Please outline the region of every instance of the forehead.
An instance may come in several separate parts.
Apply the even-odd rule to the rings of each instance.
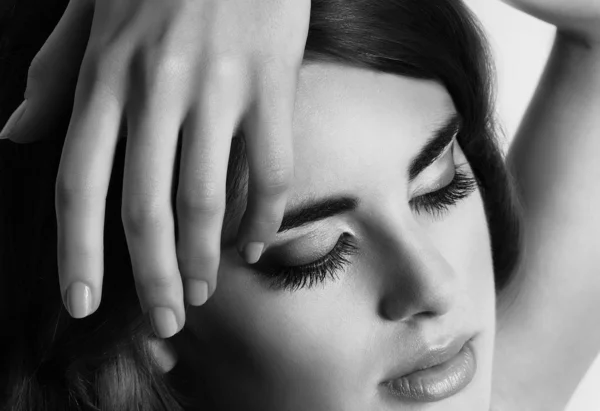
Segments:
[[[374,195],[373,190],[379,189],[388,192],[391,184],[399,188],[407,184],[407,171],[409,163],[432,135],[455,111],[450,95],[443,86],[434,81],[420,80],[362,69],[331,64],[311,64],[303,67],[300,73],[293,124],[294,142],[295,177],[288,206],[309,197],[318,197],[337,194]]]

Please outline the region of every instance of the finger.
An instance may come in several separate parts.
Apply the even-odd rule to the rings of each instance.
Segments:
[[[54,128],[59,121],[64,119],[71,109],[78,74],[85,51],[91,28],[94,11],[94,2],[90,0],[73,0],[68,5],[60,21],[41,49],[34,58],[29,69],[25,96],[25,100],[13,114],[0,134],[1,138],[7,138],[18,143],[26,143],[42,139],[45,133]]]
[[[177,262],[171,193],[173,170],[177,148],[177,142],[181,118],[177,105],[169,103],[169,99],[158,93],[151,93],[149,98],[141,97],[142,105],[128,112],[128,128],[129,132],[126,150],[123,193],[122,216],[135,279],[137,292],[144,312],[148,312],[156,334],[162,338],[170,337],[179,331],[185,322],[185,312],[183,304],[183,287]]]
[[[179,265],[185,284],[186,301],[194,306],[202,305],[214,292],[217,282],[217,275],[220,258],[220,240],[225,208],[227,168],[236,112],[235,105],[226,98],[233,95],[221,88],[217,91],[209,90],[216,83],[207,81],[198,107],[189,117],[184,129],[178,192],[177,193],[177,209],[179,236],[177,247]]]
[[[55,202],[57,221],[59,282],[65,305],[74,318],[82,318],[94,312],[100,303],[102,286],[103,268],[103,239],[105,203],[116,147],[117,135],[121,119],[122,105],[115,95],[106,92],[100,81],[90,81],[86,75],[82,75],[76,92],[75,107],[64,144],[56,182],[56,193]]]
[[[248,204],[240,226],[238,237],[238,248],[243,258],[250,264],[257,262],[262,252],[272,239],[280,227],[293,174],[292,121],[297,78],[297,73],[289,66],[272,64],[262,73],[256,92],[258,97],[243,124],[246,133],[249,174]]]
[[[172,370],[176,365],[178,361],[178,354],[172,344],[167,340],[161,339],[157,339],[151,338],[148,342],[150,350],[159,366],[162,372],[166,374]]]

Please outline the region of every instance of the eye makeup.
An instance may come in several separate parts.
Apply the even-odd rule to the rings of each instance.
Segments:
[[[461,164],[454,166],[454,176],[451,182],[447,185],[436,191],[418,196],[410,200],[409,204],[413,210],[418,214],[425,212],[431,215],[435,218],[441,218],[448,211],[450,206],[456,205],[459,201],[467,197],[477,189],[477,183],[475,179],[461,170]]]
[[[343,233],[334,246],[327,254],[308,264],[293,266],[288,266],[270,267],[261,269],[260,274],[267,279],[271,289],[280,290],[286,290],[291,292],[305,288],[311,288],[317,285],[325,283],[329,279],[336,280],[339,273],[343,271],[350,262],[349,257],[355,254],[358,250],[355,244],[352,235],[348,233]]]
[[[355,255],[358,251],[354,236],[349,233],[343,233],[330,251],[326,254],[309,263],[300,265],[289,265],[281,264],[262,266],[256,266],[258,275],[265,279],[270,289],[276,290],[297,291],[303,289],[308,289],[324,284],[330,280],[335,281],[340,273],[351,263],[351,256]],[[463,169],[468,163],[456,165],[453,159],[455,140],[448,149],[452,151],[441,155],[437,161],[441,161],[447,155],[451,155],[453,172],[451,176],[446,178],[434,185],[431,191],[420,194],[409,200],[409,207],[417,214],[427,214],[437,219],[442,219],[449,212],[451,207],[469,196],[477,190],[478,185],[476,179]],[[446,180],[451,180],[442,187],[438,188]]]
[[[437,183],[430,191],[413,197],[409,202],[411,209],[418,214],[426,213],[438,219],[443,217],[444,213],[448,212],[449,208],[470,195],[477,189],[477,182],[475,178],[463,170],[467,165],[467,163],[459,164],[455,164],[453,159],[456,140],[453,140],[447,152],[440,157],[439,162],[448,155],[452,160],[453,174],[442,180],[451,180],[440,188]]]

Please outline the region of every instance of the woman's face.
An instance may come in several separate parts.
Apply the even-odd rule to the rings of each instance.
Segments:
[[[193,358],[181,354],[179,360],[192,362],[203,386],[222,410],[300,411],[437,410],[488,410],[491,384],[491,367],[495,321],[495,302],[491,250],[481,196],[470,180],[472,173],[458,144],[452,138],[456,110],[445,88],[436,83],[330,64],[304,65],[300,76],[294,123],[295,179],[286,211],[293,214],[286,231],[281,231],[255,267],[244,264],[234,247],[223,249],[216,293],[204,307],[187,309],[187,328],[197,337]],[[471,338],[477,369],[471,383],[453,396],[433,402],[428,396],[418,400],[395,395],[384,382],[412,371],[428,349]],[[442,149],[436,160],[419,172],[428,163],[421,154],[427,146]],[[235,236],[235,226],[224,236]],[[437,144],[427,144],[437,136]],[[455,174],[455,165],[462,165]]]

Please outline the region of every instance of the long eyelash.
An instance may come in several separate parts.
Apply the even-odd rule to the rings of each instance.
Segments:
[[[272,270],[264,271],[262,274],[267,276],[270,288],[280,290],[286,290],[291,292],[306,288],[310,288],[323,283],[328,279],[335,280],[338,278],[338,273],[342,271],[350,262],[349,257],[355,254],[358,249],[354,243],[350,234],[345,233],[340,236],[338,241],[331,251],[326,255],[318,260],[311,263],[299,266],[278,267]]]
[[[349,257],[357,253],[358,249],[349,233],[344,233],[330,252],[318,260],[308,264],[297,266],[277,267],[273,269],[261,270],[261,275],[267,278],[270,288],[274,290],[285,290],[291,292],[306,288],[311,288],[324,283],[327,279],[337,280],[339,274],[350,262]],[[410,201],[410,207],[417,213],[427,212],[435,217],[441,217],[448,211],[449,207],[472,194],[478,187],[477,180],[460,170],[461,166],[457,165],[455,169],[455,175],[450,184],[438,190],[415,198]]]
[[[473,177],[468,175],[460,170],[460,165],[455,166],[455,175],[450,184],[436,191],[422,195],[412,199],[409,203],[412,209],[418,214],[426,212],[432,215],[436,218],[441,218],[448,210],[450,206],[454,205],[461,200],[467,197],[477,189],[478,185],[477,180]]]

